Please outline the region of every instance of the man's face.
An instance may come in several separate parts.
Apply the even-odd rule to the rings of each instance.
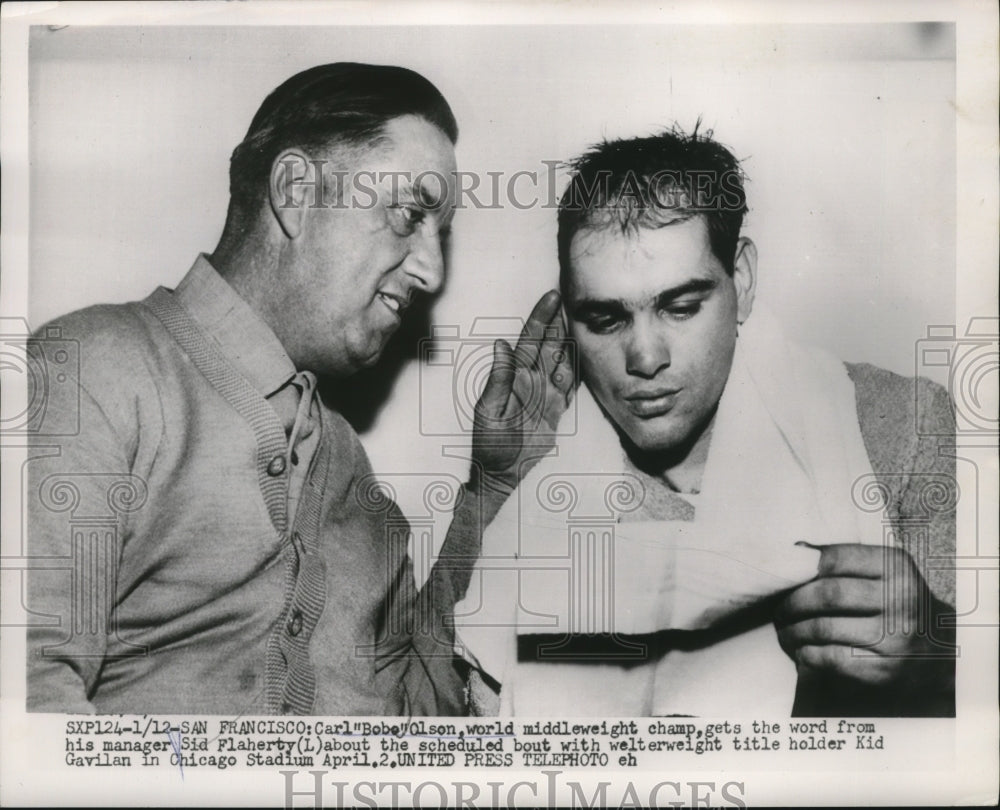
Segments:
[[[285,345],[297,366],[330,376],[344,376],[375,364],[415,295],[436,293],[445,278],[441,243],[453,214],[455,159],[453,144],[441,130],[418,116],[404,116],[391,120],[385,128],[386,142],[362,154],[352,165],[343,167],[345,191],[339,198],[335,188],[327,190],[324,208],[312,208],[312,190],[307,193],[300,234],[286,244],[281,278]],[[324,172],[328,179],[342,168],[327,166]]]
[[[698,216],[661,227],[625,234],[613,228],[579,231],[570,244],[570,270],[565,298],[571,333],[577,342],[582,376],[603,409],[638,449],[649,452],[675,451],[696,445],[710,423],[730,371],[739,321],[749,316],[755,268],[749,266],[752,244],[742,240],[736,271],[731,278],[711,249],[704,217]]]

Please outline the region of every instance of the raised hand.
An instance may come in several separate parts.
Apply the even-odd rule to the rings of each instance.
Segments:
[[[513,349],[503,338],[494,342],[492,367],[487,382],[475,408],[473,444],[474,476],[481,486],[504,495],[509,494],[532,466],[554,446],[557,423],[572,399],[575,383],[570,350],[560,312],[560,295],[554,290],[542,296],[533,309]]]

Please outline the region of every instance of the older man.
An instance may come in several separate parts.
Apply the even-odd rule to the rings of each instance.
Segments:
[[[464,711],[463,681],[452,664],[450,633],[443,619],[464,587],[461,561],[477,554],[481,526],[516,483],[528,433],[565,408],[566,383],[530,414],[522,412],[523,393],[555,370],[549,351],[558,345],[558,295],[545,295],[530,320],[518,351],[498,342],[495,366],[479,404],[473,469],[442,551],[452,570],[440,565],[422,592],[416,593],[403,519],[392,502],[372,496],[369,462],[351,426],[316,393],[318,381],[347,385],[352,374],[375,363],[413,300],[436,293],[444,278],[442,240],[453,214],[456,123],[445,99],[428,80],[404,68],[338,63],[309,69],[287,80],[265,99],[231,161],[231,202],[217,250],[199,257],[175,290],[159,289],[143,302],[82,309],[41,330],[32,349],[44,358],[54,334],[80,344],[80,377],[50,388],[30,476],[29,544],[37,564],[29,584],[29,607],[38,618],[29,631],[28,708],[37,711],[167,713],[453,714]]]
[[[579,159],[560,205],[558,247],[565,312],[578,350],[581,376],[575,431],[561,429],[557,453],[534,468],[490,527],[471,592],[457,612],[465,655],[479,668],[472,681],[478,710],[488,713],[633,715],[950,714],[954,712],[954,649],[946,615],[953,611],[954,461],[937,442],[954,431],[951,403],[942,388],[864,364],[843,363],[823,351],[793,343],[766,311],[753,312],[757,272],[756,246],[740,233],[746,205],[742,174],[733,155],[710,137],[673,130],[657,136],[603,143]]]

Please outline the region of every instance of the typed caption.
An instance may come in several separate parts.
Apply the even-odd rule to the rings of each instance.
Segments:
[[[64,738],[64,764],[70,768],[176,768],[181,775],[186,769],[279,768],[320,768],[328,770],[418,768],[478,769],[499,768],[614,768],[659,769],[695,757],[709,760],[721,754],[731,764],[734,756],[766,752],[823,752],[853,757],[860,752],[887,751],[886,735],[877,721],[852,719],[707,721],[689,718],[582,721],[571,720],[456,722],[419,720],[289,719],[168,719],[143,716],[66,720]]]

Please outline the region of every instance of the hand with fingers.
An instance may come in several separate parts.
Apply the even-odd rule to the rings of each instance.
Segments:
[[[817,578],[791,592],[778,608],[775,621],[779,643],[801,670],[837,675],[868,686],[900,688],[907,691],[952,689],[954,673],[954,630],[940,627],[939,617],[954,612],[933,595],[910,555],[903,548],[856,544],[837,544],[818,547],[821,553]]]
[[[553,290],[542,296],[533,309],[513,349],[503,338],[494,342],[492,367],[488,379],[475,408],[473,439],[473,456],[474,474],[482,486],[505,497],[510,494],[531,467],[554,446],[557,424],[572,399],[575,383],[572,359],[561,314],[559,293]]]

